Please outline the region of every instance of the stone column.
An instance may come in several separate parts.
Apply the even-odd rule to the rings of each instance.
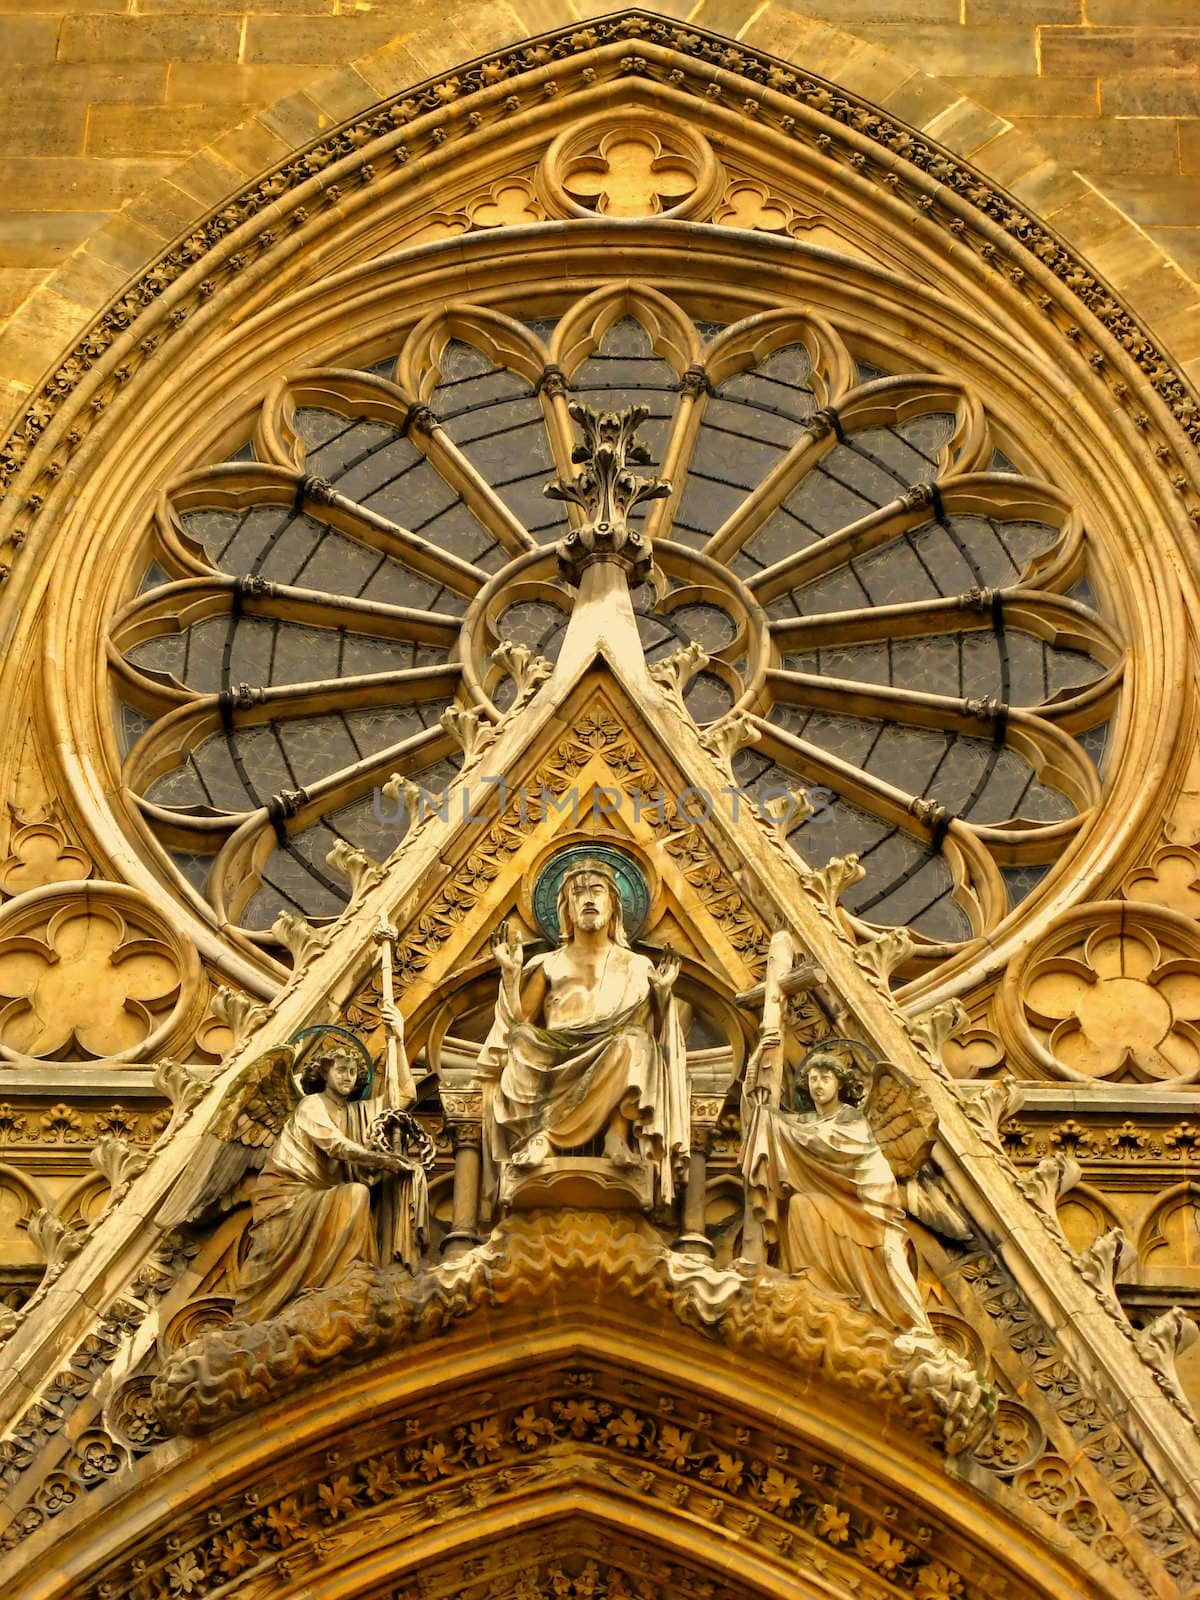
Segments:
[[[708,1156],[712,1137],[711,1130],[692,1126],[691,1147],[682,1211],[682,1233],[673,1245],[676,1250],[692,1255],[711,1258],[714,1254],[714,1247],[705,1230],[705,1211]]]
[[[448,1125],[454,1153],[454,1175],[451,1231],[442,1239],[441,1252],[448,1260],[457,1257],[480,1241],[477,1229],[482,1163],[482,1127],[478,1121],[453,1121]]]

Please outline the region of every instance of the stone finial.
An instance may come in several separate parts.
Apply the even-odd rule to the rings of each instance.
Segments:
[[[735,782],[732,766],[733,759],[740,750],[759,742],[762,736],[760,731],[746,713],[738,712],[725,717],[705,730],[700,736],[700,743],[729,777],[731,784]]]
[[[491,653],[491,658],[514,683],[516,694],[511,710],[515,710],[528,702],[544,682],[552,675],[553,666],[547,659],[535,653],[525,644],[503,639]]]
[[[127,1187],[129,1183],[145,1169],[148,1159],[147,1152],[137,1149],[124,1140],[112,1134],[104,1134],[89,1152],[89,1161],[108,1181],[115,1197]]]
[[[649,666],[649,676],[665,691],[678,715],[688,716],[684,697],[688,686],[694,677],[705,668],[710,658],[708,654],[698,643],[691,641]]]
[[[847,889],[863,879],[867,873],[857,854],[852,853],[842,857],[833,857],[820,869],[805,870],[801,875],[802,884],[822,905],[831,917],[835,915],[842,895]]]
[[[29,1216],[26,1226],[29,1237],[46,1262],[46,1282],[55,1279],[81,1251],[86,1240],[87,1228],[71,1225],[49,1210],[42,1208],[35,1211]]]
[[[407,824],[405,838],[409,838],[421,824],[428,819],[428,813],[422,813],[421,788],[414,780],[396,771],[382,786],[381,793],[393,806],[403,804]]]
[[[652,554],[649,538],[627,526],[628,515],[639,503],[668,496],[672,486],[664,479],[636,474],[630,467],[647,464],[652,460],[649,448],[635,438],[637,429],[650,413],[646,407],[634,405],[615,412],[599,411],[577,401],[567,407],[584,438],[572,451],[572,460],[583,469],[572,478],[555,480],[543,489],[548,497],[576,504],[583,510],[586,520],[560,540],[557,549],[560,573],[576,585],[586,567],[598,561],[615,561],[623,567],[632,582],[644,582],[650,574]]]
[[[1080,1273],[1110,1309],[1115,1311],[1123,1320],[1124,1314],[1116,1294],[1116,1285],[1130,1273],[1138,1258],[1137,1248],[1119,1225],[1098,1236],[1077,1257]]]
[[[770,823],[775,841],[781,846],[786,847],[789,832],[815,814],[816,808],[812,803],[808,790],[799,786],[787,788],[786,793],[777,793],[762,801],[761,809]]]
[[[213,995],[210,1005],[210,1013],[230,1029],[233,1048],[238,1048],[244,1041],[270,1014],[267,1006],[255,1001],[242,991],[219,985]]]
[[[460,706],[452,706],[443,712],[439,720],[442,727],[462,748],[465,762],[469,764],[495,741],[495,732],[492,724],[481,717],[478,711],[466,709]]]
[[[1163,1313],[1134,1336],[1134,1344],[1142,1358],[1157,1376],[1161,1386],[1191,1415],[1191,1404],[1179,1380],[1175,1365],[1176,1358],[1193,1344],[1200,1335],[1200,1330],[1193,1319],[1183,1308],[1176,1306]]]
[[[357,898],[364,888],[378,879],[381,870],[380,865],[361,848],[352,845],[344,839],[338,838],[324,859],[328,865],[350,883],[352,899]]]
[[[874,976],[882,986],[887,987],[892,973],[908,959],[915,947],[913,936],[907,928],[895,927],[878,934],[858,945],[853,953],[857,964]]]
[[[275,920],[271,929],[272,936],[290,952],[295,967],[299,968],[327,944],[327,934],[316,929],[302,917],[283,910]]]
[[[972,1086],[970,1092],[960,1090],[961,1100],[965,1114],[991,1147],[1003,1153],[1002,1130],[1004,1125],[1023,1105],[1026,1095],[1026,1086],[1012,1076],[988,1082],[980,1087]]]
[[[161,1060],[154,1068],[154,1082],[157,1090],[173,1106],[170,1121],[153,1148],[159,1149],[189,1116],[221,1071],[219,1066],[199,1067],[168,1058]]]
[[[906,1030],[915,1041],[924,1046],[938,1070],[949,1075],[942,1057],[942,1046],[969,1025],[969,1016],[963,1004],[956,998],[939,1003],[915,1018],[905,1018]]]
[[[1021,1178],[1021,1186],[1034,1208],[1057,1227],[1057,1202],[1081,1180],[1081,1166],[1075,1158],[1064,1152],[1045,1158]]]

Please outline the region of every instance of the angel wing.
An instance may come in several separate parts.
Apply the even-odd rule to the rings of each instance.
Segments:
[[[169,1198],[158,1216],[165,1227],[191,1220],[226,1197],[249,1171],[261,1169],[301,1096],[293,1076],[294,1052],[289,1046],[273,1049],[249,1062],[222,1098],[209,1129],[199,1139],[188,1167],[188,1178]]]
[[[875,1065],[870,1089],[863,1107],[863,1112],[895,1176],[902,1181],[914,1176],[929,1157],[937,1136],[937,1119],[931,1102],[925,1092],[890,1063],[881,1061]]]

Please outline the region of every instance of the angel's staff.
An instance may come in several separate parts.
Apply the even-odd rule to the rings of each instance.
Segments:
[[[386,1030],[385,1055],[385,1080],[380,1098],[384,1110],[372,1120],[368,1139],[398,1155],[410,1157],[409,1144],[417,1146],[410,1176],[389,1186],[381,1199],[380,1226],[387,1256],[414,1266],[419,1258],[421,1237],[425,1231],[427,1210],[425,1168],[432,1164],[433,1146],[407,1111],[416,1099],[416,1089],[404,1042],[403,1019],[394,999],[394,945],[399,933],[382,912],[373,938],[380,948],[381,1009]]]
[[[785,1000],[784,981],[793,970],[795,959],[795,945],[790,931],[783,929],[773,934],[769,944],[764,980],[761,987],[738,997],[741,1004],[748,1005],[761,998],[762,1016],[759,1043],[748,1062],[743,1083],[742,1104],[743,1152],[750,1145],[755,1120],[762,1105],[778,1107],[781,1098],[784,1057],[783,1030]],[[757,1263],[765,1262],[765,1243],[761,1218],[753,1210],[747,1185],[743,1220],[742,1259]]]
[[[743,1087],[743,1115],[747,1114],[753,1105],[763,1102],[777,1108],[781,1099],[784,1055],[783,1037],[785,981],[794,970],[795,948],[791,933],[785,929],[775,933],[769,943],[764,981],[761,989],[762,1011],[760,1041],[748,1064]],[[752,1002],[750,993],[738,1001]]]
[[[386,1067],[384,1101],[386,1108],[404,1110],[411,1106],[416,1097],[416,1089],[406,1050],[403,1046],[402,1020],[399,1031],[393,1022],[400,1015],[396,1006],[394,987],[394,946],[399,933],[382,912],[373,938],[380,949],[382,1010],[386,1027]]]

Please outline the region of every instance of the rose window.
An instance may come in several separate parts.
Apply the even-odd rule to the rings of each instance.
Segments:
[[[452,779],[460,752],[439,719],[456,700],[499,719],[515,691],[492,652],[506,639],[555,658],[575,593],[558,575],[554,548],[575,514],[541,490],[569,468],[575,432],[567,404],[649,409],[640,434],[673,492],[630,516],[652,540],[656,569],[633,597],[650,661],[694,641],[709,658],[685,693],[699,725],[744,710],[761,735],[734,763],[746,793],[804,786],[816,810],[787,835],[810,865],[854,851],[867,871],[844,901],[864,924],[913,926],[931,959],[991,932],[1055,865],[1099,800],[1107,731],[1116,709],[1123,656],[1078,511],[1042,462],[957,379],[904,364],[817,317],[782,307],[716,323],[653,291],[618,286],[522,320],[491,308],[451,304],[378,349],[279,381],[263,399],[252,434],[223,460],[187,472],[166,488],[153,536],[153,560],[109,631],[127,783],[161,854],[216,917],[262,942],[280,910],[330,918],[344,905],[346,886],[325,860],[339,838],[385,859],[406,825],[380,787],[396,771],[436,794]]]

